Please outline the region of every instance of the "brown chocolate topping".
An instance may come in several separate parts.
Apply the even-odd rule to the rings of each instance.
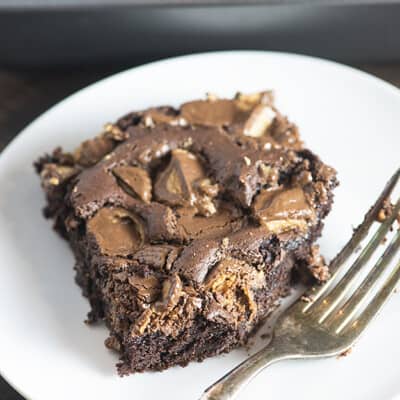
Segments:
[[[140,248],[144,240],[144,235],[142,226],[138,219],[133,213],[121,208],[102,208],[95,216],[88,221],[88,230],[94,237],[101,253],[109,255],[116,255],[125,256],[132,254]]]

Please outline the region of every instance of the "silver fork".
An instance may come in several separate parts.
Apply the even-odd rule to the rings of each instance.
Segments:
[[[311,302],[297,301],[282,315],[278,318],[270,344],[243,362],[207,389],[200,400],[232,400],[243,387],[262,370],[273,363],[284,359],[318,358],[338,355],[351,348],[384,304],[400,279],[400,259],[397,260],[395,266],[388,277],[375,295],[368,302],[368,296],[378,280],[389,267],[400,246],[400,229],[398,229],[378,260],[358,287],[352,290],[358,274],[380,245],[399,214],[400,208],[400,199],[398,199],[391,214],[380,225],[369,242],[365,245],[351,266],[339,281],[335,284],[345,267],[345,263],[358,249],[362,240],[366,237],[384,202],[389,197],[399,180],[400,168],[391,178],[375,203],[366,215],[362,224],[358,227],[350,240],[330,264],[331,278],[323,285],[315,285],[307,291],[306,296]]]

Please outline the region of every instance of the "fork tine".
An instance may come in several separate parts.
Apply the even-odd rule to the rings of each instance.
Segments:
[[[369,273],[360,285],[346,302],[342,306],[329,323],[336,324],[340,324],[335,333],[340,333],[353,318],[356,315],[369,291],[390,265],[390,263],[400,246],[400,231],[399,229],[387,248]]]
[[[376,315],[385,303],[394,289],[396,285],[400,279],[400,260],[386,282],[383,286],[381,290],[376,294],[372,300],[365,309],[355,321],[349,326],[346,327],[356,330],[351,333],[358,335],[362,333],[362,332]]]
[[[400,229],[393,238],[390,244],[380,258],[373,268],[354,293],[341,308],[338,320],[340,324],[335,333],[340,333],[349,323],[354,317],[362,306],[362,302],[368,294],[371,289],[386,270],[388,269],[393,258],[399,249],[400,245]],[[340,318],[341,315],[345,318]]]
[[[323,298],[319,297],[318,301],[311,303],[313,312],[321,312],[323,313],[319,321],[321,323],[328,317],[338,304],[344,297],[351,287],[352,283],[366,263],[374,253],[376,249],[385,237],[397,216],[400,210],[400,198],[396,204],[391,215],[383,222],[375,234],[349,269],[328,295]]]
[[[399,167],[386,184],[383,190],[374,204],[365,216],[363,221],[356,229],[353,235],[343,248],[331,262],[329,267],[330,267],[331,274],[335,274],[337,270],[354,251],[363,239],[366,237],[371,226],[382,207],[383,201],[388,198],[396,185],[400,177],[400,169]]]
[[[330,263],[329,267],[331,275],[331,279],[322,286],[313,291],[308,291],[308,295],[314,300],[311,302],[306,304],[303,308],[303,312],[307,312],[311,307],[319,303],[319,300],[322,296],[331,286],[336,277],[341,271],[345,262],[354,252],[361,242],[367,235],[372,224],[376,219],[377,216],[383,205],[383,201],[388,198],[400,179],[400,169],[399,167],[386,184],[383,190],[374,204],[366,214],[363,221],[355,230],[353,235],[343,248]]]

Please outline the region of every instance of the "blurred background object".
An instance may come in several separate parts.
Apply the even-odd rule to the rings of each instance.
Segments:
[[[364,0],[157,0],[1,0],[0,5],[0,61],[1,65],[34,67],[106,63],[127,63],[140,58],[162,57],[194,52],[234,49],[264,49],[295,52],[350,62],[392,61],[400,58],[400,1]]]

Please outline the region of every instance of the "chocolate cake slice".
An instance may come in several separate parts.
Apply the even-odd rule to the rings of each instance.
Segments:
[[[100,135],[82,143],[74,153],[67,153],[58,148],[35,163],[47,198],[46,216],[54,219],[55,229],[69,241],[76,258],[76,280],[91,303],[89,322],[104,320],[111,333],[105,344],[120,353],[119,373],[123,375],[138,371],[164,369],[177,364],[182,365],[227,351],[244,343],[262,319],[268,315],[279,299],[287,293],[295,274],[321,280],[327,279],[328,271],[314,243],[321,233],[322,221],[331,208],[333,189],[337,184],[335,171],[303,146],[296,127],[274,107],[271,92],[263,92],[249,95],[239,94],[233,99],[222,99],[209,95],[207,99],[185,103],[179,108],[159,107],[129,114],[113,124],[108,124]]]

